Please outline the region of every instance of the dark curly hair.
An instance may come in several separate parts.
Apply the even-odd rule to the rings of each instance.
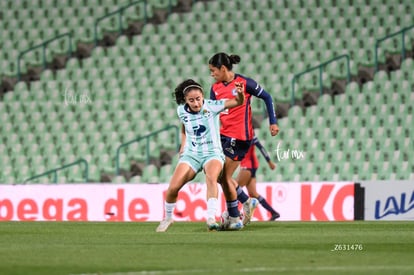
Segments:
[[[216,53],[213,57],[210,58],[209,63],[211,65],[217,68],[220,68],[223,64],[228,70],[232,70],[233,66],[233,64],[238,64],[241,60],[240,56],[238,55],[229,55],[225,53],[221,52],[220,53]]]
[[[186,79],[188,80],[185,80],[179,84],[177,86],[172,94],[175,99],[175,100],[178,105],[185,104],[185,94],[191,90],[196,89],[200,90],[203,94],[204,93],[202,88],[200,84],[195,81],[191,79]]]

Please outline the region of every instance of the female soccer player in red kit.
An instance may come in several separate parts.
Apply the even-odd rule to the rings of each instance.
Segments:
[[[238,64],[241,59],[239,55],[229,55],[225,53],[217,53],[209,59],[209,67],[211,75],[216,81],[211,87],[210,98],[215,100],[224,99],[230,99],[236,97],[236,90],[235,83],[243,83],[245,95],[245,100],[243,105],[224,111],[220,114],[220,118],[221,126],[220,130],[222,147],[225,155],[225,162],[220,180],[225,197],[230,220],[234,220],[239,217],[238,200],[243,204],[243,224],[249,223],[254,210],[258,204],[257,199],[248,197],[233,178],[234,173],[247,152],[254,136],[252,122],[252,113],[250,103],[252,96],[258,97],[265,102],[269,120],[269,129],[272,136],[277,135],[279,131],[271,95],[264,90],[255,80],[233,72],[233,64]]]
[[[245,156],[241,162],[240,167],[240,171],[237,177],[237,181],[240,187],[246,186],[249,196],[257,199],[259,202],[271,215],[270,221],[274,221],[280,217],[280,214],[267,202],[265,198],[260,195],[257,191],[256,184],[256,172],[259,166],[259,161],[256,154],[256,147],[264,157],[270,169],[275,170],[276,166],[271,159],[267,151],[255,136],[252,141],[252,144],[249,149]]]

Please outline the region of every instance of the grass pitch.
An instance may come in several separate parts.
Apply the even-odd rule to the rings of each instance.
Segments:
[[[56,274],[100,274],[104,275],[181,274],[352,274],[414,274],[414,222],[371,222],[254,222],[240,231],[207,232],[203,223],[176,222],[166,233],[156,233],[155,229],[158,223],[110,223],[40,222],[0,222],[0,274],[37,274],[41,275]]]

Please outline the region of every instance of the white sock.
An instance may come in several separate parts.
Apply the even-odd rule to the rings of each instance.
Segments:
[[[207,221],[210,217],[211,218],[215,219],[215,217],[218,207],[218,199],[216,198],[209,198],[207,202]]]
[[[174,208],[175,210],[176,203],[171,203],[165,202],[164,209],[165,207],[165,218],[168,219],[172,219]]]

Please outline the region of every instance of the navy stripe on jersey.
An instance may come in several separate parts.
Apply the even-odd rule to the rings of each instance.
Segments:
[[[249,123],[248,119],[247,119],[244,121],[245,127],[245,132],[246,140],[250,140],[251,138],[249,134]],[[246,101],[245,116],[247,118],[248,118],[248,115],[250,107],[251,102],[251,98],[250,98]]]
[[[260,98],[264,100],[266,107],[269,119],[269,123],[271,124],[275,124],[277,123],[277,119],[275,113],[272,98],[269,93],[268,93],[254,80],[250,78],[240,75],[238,75],[246,79],[246,92],[250,94]]]

